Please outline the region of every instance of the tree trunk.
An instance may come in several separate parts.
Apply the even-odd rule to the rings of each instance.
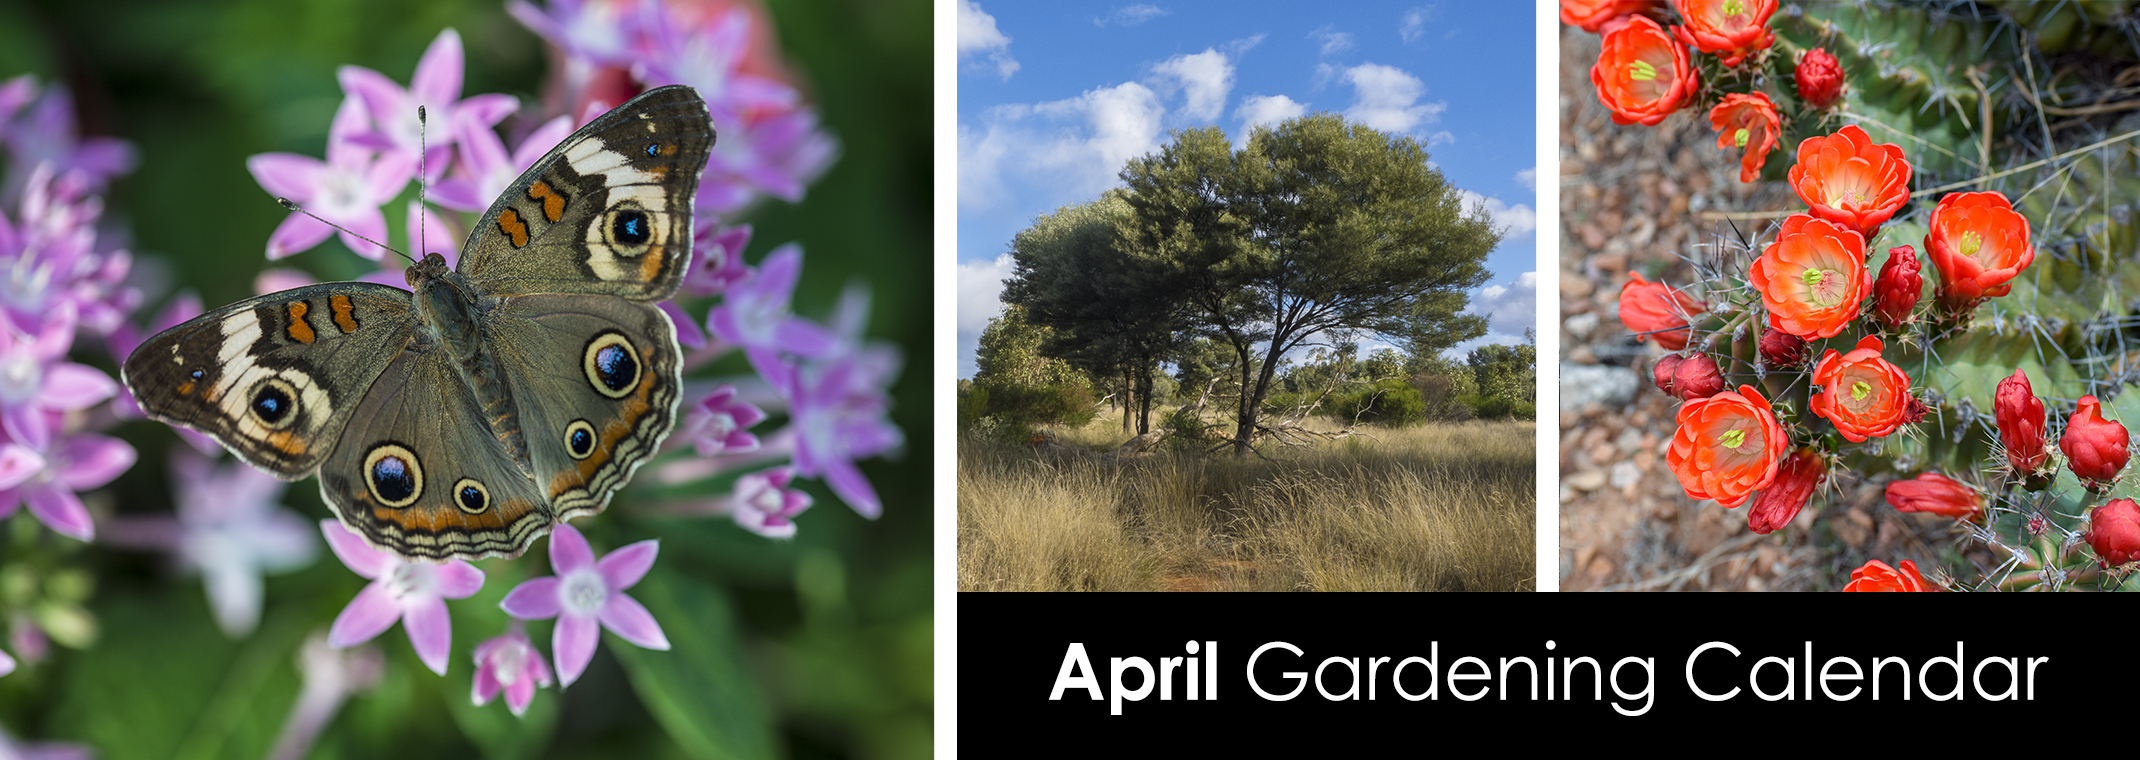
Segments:
[[[1124,365],[1123,378],[1123,405],[1122,431],[1126,435],[1135,435],[1133,431],[1135,415],[1135,394],[1133,380],[1133,373],[1128,365]]]
[[[1246,344],[1235,344],[1241,372],[1241,380],[1237,418],[1237,430],[1234,441],[1236,457],[1245,458],[1250,451],[1250,445],[1255,427],[1255,401],[1251,399],[1251,387],[1252,365],[1250,361],[1249,348]]]
[[[1141,395],[1138,432],[1140,436],[1150,432],[1150,416],[1154,382],[1153,377],[1153,362],[1147,360],[1140,364],[1140,386]]]

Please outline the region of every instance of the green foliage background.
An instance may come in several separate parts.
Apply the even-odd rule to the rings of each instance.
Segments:
[[[931,11],[925,0],[771,0],[777,35],[842,155],[799,205],[771,202],[752,213],[751,262],[788,240],[804,244],[806,267],[794,301],[800,314],[824,317],[849,281],[867,282],[875,295],[869,333],[900,343],[910,364],[893,390],[893,417],[911,443],[904,452],[862,464],[886,503],[882,520],[862,520],[817,483],[798,538],[784,543],[751,536],[724,519],[660,517],[640,508],[646,484],[622,494],[605,514],[579,524],[599,552],[651,537],[663,542],[655,571],[630,592],[655,614],[675,647],[669,652],[641,651],[607,634],[591,667],[569,691],[542,690],[525,720],[515,720],[500,701],[478,709],[469,704],[472,647],[507,626],[496,602],[519,580],[548,573],[546,542],[518,561],[485,560],[486,586],[475,598],[453,602],[455,651],[444,679],[421,667],[398,626],[372,642],[386,653],[387,672],[374,690],[351,699],[311,752],[311,758],[924,757],[932,750],[933,655],[928,381],[913,365],[930,357]],[[320,156],[340,93],[334,70],[344,64],[370,67],[406,84],[424,48],[447,26],[459,30],[468,49],[464,95],[500,91],[535,101],[550,63],[542,41],[504,13],[502,0],[120,0],[92,3],[0,0],[0,79],[27,72],[75,91],[89,133],[122,136],[139,150],[141,166],[112,189],[105,219],[130,231],[138,268],[164,267],[174,288],[194,287],[211,309],[249,295],[270,233],[285,214],[246,173],[246,157],[274,150]],[[308,570],[269,578],[261,628],[234,642],[214,627],[199,579],[170,572],[156,556],[73,543],[17,524],[0,533],[0,565],[38,553],[93,572],[97,585],[87,604],[103,634],[88,651],[55,649],[55,657],[0,679],[0,724],[18,739],[90,743],[104,758],[261,757],[297,695],[296,649],[307,633],[323,629],[365,583],[324,550]],[[157,423],[132,422],[115,430],[142,453],[138,465],[91,502],[119,515],[170,514],[164,463],[176,437]],[[333,241],[282,263],[345,280],[371,267]],[[284,502],[312,517],[328,516],[310,480],[291,487]],[[397,200],[386,215],[398,245],[405,203]],[[528,633],[547,653],[551,624],[538,621]],[[109,358],[78,350],[77,357],[117,374]],[[152,292],[143,314],[162,307],[167,292]],[[734,356],[716,374],[748,372]]]

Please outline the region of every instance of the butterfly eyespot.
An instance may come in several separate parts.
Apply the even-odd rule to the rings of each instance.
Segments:
[[[399,508],[408,506],[416,502],[423,492],[423,476],[421,464],[416,456],[406,448],[398,444],[384,443],[374,447],[367,453],[364,463],[364,476],[372,497],[385,507]]]
[[[480,514],[489,508],[490,499],[487,489],[483,484],[473,479],[464,478],[456,482],[453,492],[455,503],[462,511],[471,514]]]
[[[196,369],[189,373],[190,378],[197,381],[203,378],[205,374],[203,370]]]
[[[647,156],[651,158],[658,157],[661,152],[661,144],[657,142],[655,143],[649,143],[646,147],[645,152]]]
[[[596,439],[595,431],[590,423],[585,420],[575,420],[567,426],[565,433],[565,441],[568,453],[574,460],[583,460],[590,456],[595,449]]]
[[[589,341],[583,355],[584,370],[589,382],[598,393],[611,398],[622,398],[630,394],[639,384],[641,368],[637,354],[630,341],[621,334],[613,331],[599,334]]]
[[[615,243],[624,246],[637,247],[646,245],[652,239],[651,220],[646,211],[635,208],[625,208],[613,211],[610,223],[610,236]],[[629,255],[628,251],[619,253]]]
[[[263,379],[253,387],[247,408],[253,419],[272,431],[288,428],[296,419],[297,391],[289,382],[277,377]]]

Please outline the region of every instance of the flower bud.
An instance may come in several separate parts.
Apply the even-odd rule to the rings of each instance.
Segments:
[[[1653,382],[1658,389],[1668,395],[1676,396],[1673,386],[1673,379],[1676,368],[1679,364],[1685,361],[1685,357],[1678,354],[1669,354],[1656,361],[1653,365]]]
[[[2093,509],[2090,514],[2089,530],[2083,535],[2105,567],[2115,567],[2140,558],[2140,506],[2131,499],[2120,498]]]
[[[1782,462],[1771,484],[1756,496],[1749,514],[1749,526],[1756,534],[1767,534],[1790,523],[1808,502],[1813,493],[1825,476],[1827,464],[1813,449],[1798,449]]]
[[[1716,362],[1706,354],[1683,356],[1675,354],[1660,359],[1653,367],[1653,380],[1658,388],[1666,394],[1684,400],[1695,400],[1715,395],[1725,389],[1725,380]]]
[[[2017,368],[2013,375],[2000,381],[1995,392],[1995,414],[2001,442],[2013,472],[2025,474],[2042,469],[2048,458],[2046,439],[2046,410],[2041,401],[2033,395],[2032,387],[2025,373]]]
[[[1907,321],[1922,292],[1923,279],[1920,273],[1920,263],[1912,246],[1905,245],[1890,249],[1890,257],[1880,271],[1874,286],[1875,313],[1891,326],[1899,327]]]
[[[1759,340],[1759,350],[1769,368],[1794,368],[1802,365],[1807,358],[1806,341],[1797,336],[1774,327],[1768,327]]]
[[[2071,471],[2093,487],[2113,481],[2129,459],[2129,435],[2123,424],[2103,418],[2100,412],[2100,403],[2092,394],[2079,398],[2077,411],[2069,420],[2058,445],[2067,457]]]
[[[1620,300],[1620,318],[1623,324],[1640,339],[1654,339],[1659,346],[1674,351],[1684,349],[1691,332],[1688,326],[1688,316],[1707,310],[1702,303],[1664,284],[1647,282],[1639,273],[1630,272],[1631,281],[1623,289]]]
[[[1835,102],[1840,95],[1844,81],[1844,73],[1837,59],[1822,48],[1816,48],[1802,55],[1794,74],[1798,94],[1802,101],[1814,108],[1826,108]]]
[[[1879,560],[1873,560],[1851,573],[1851,580],[1842,590],[1848,592],[1923,592],[1937,590],[1926,585],[1912,561],[1902,560],[1899,570]]]
[[[1974,522],[1979,521],[1983,513],[1984,500],[1976,491],[1965,484],[1936,473],[1925,473],[1912,480],[1898,480],[1889,484],[1885,493],[1887,504],[1901,512],[1928,513]]]

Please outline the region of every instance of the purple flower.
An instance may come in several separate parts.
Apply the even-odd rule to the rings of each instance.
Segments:
[[[353,572],[372,580],[334,620],[328,642],[336,648],[348,648],[367,642],[401,620],[420,659],[433,672],[444,675],[451,642],[450,620],[444,599],[464,599],[480,590],[485,574],[461,559],[442,564],[406,560],[392,553],[375,549],[335,520],[329,518],[319,523],[331,549]]]
[[[339,236],[352,251],[377,261],[384,251],[360,239],[385,240],[386,227],[381,205],[398,195],[415,171],[414,150],[407,155],[391,152],[383,154],[351,141],[367,122],[363,102],[352,96],[341,103],[330,130],[326,161],[289,153],[267,153],[251,156],[246,164],[256,180],[273,195],[290,198],[318,217],[346,228]],[[268,259],[276,260],[313,248],[336,231],[326,223],[294,211],[272,233],[267,246]]]
[[[716,125],[721,130],[697,197],[698,208],[718,213],[734,212],[755,199],[755,193],[763,192],[793,203],[802,199],[804,187],[828,169],[838,155],[838,142],[818,129],[814,111],[804,109],[752,119],[737,125]]]
[[[25,448],[0,446],[0,473],[7,473],[0,483],[20,477],[13,486],[0,490],[0,520],[11,516],[25,503],[39,520],[56,532],[85,541],[94,537],[94,523],[76,493],[103,486],[131,467],[136,457],[135,451],[125,442],[102,435],[83,433],[58,441],[36,461],[43,466],[21,478],[21,469],[31,461],[20,457]]]
[[[784,385],[789,374],[778,359],[781,353],[815,357],[829,352],[836,342],[834,336],[817,325],[792,316],[789,305],[802,265],[802,254],[799,245],[787,244],[770,253],[759,267],[727,289],[723,303],[709,314],[707,326],[722,341],[741,346],[761,376],[777,387]]]
[[[722,294],[732,285],[748,276],[750,270],[743,262],[742,255],[752,234],[752,227],[746,224],[728,227],[720,227],[718,220],[707,214],[697,217],[694,226],[693,260],[680,285],[679,293],[692,296],[710,296]]]
[[[900,360],[896,349],[881,345],[858,347],[821,362],[806,362],[793,372],[788,394],[793,428],[797,430],[795,464],[799,475],[824,478],[836,495],[865,517],[876,518],[882,507],[874,490],[853,462],[894,448],[903,442],[903,433],[886,418],[890,400],[885,388],[898,369]]]
[[[523,172],[572,133],[573,125],[568,117],[561,116],[548,121],[531,133],[509,155],[493,126],[465,115],[455,124],[460,151],[459,172],[432,188],[432,198],[442,207],[481,214]]]
[[[26,336],[0,325],[0,425],[13,440],[40,451],[50,443],[52,433],[46,413],[62,413],[86,409],[113,397],[119,386],[96,368],[63,361],[74,338],[74,309],[71,303],[61,303],[54,317],[46,321],[38,335]]]
[[[597,624],[633,644],[647,649],[666,650],[670,646],[658,624],[644,606],[622,592],[636,584],[652,566],[659,546],[652,538],[628,545],[597,561],[583,536],[568,524],[558,524],[550,536],[550,561],[557,575],[532,579],[514,588],[500,605],[508,614],[523,621],[558,617],[553,636],[553,652],[562,685],[568,686],[580,676],[592,658],[597,642]]]
[[[747,429],[766,419],[766,414],[756,406],[737,398],[737,389],[732,385],[723,385],[716,388],[687,413],[678,439],[692,442],[701,456],[752,451],[759,447],[761,441]]]
[[[124,313],[138,305],[139,291],[120,285],[130,266],[130,257],[122,251],[98,252],[96,222],[102,211],[102,199],[88,192],[84,173],[77,171],[56,173],[48,163],[31,171],[20,202],[20,213],[12,223],[0,213],[0,288],[0,312],[18,330],[37,333],[61,304],[72,303],[80,323],[101,334],[108,334],[122,322]]]
[[[375,129],[351,133],[346,137],[355,144],[406,159],[403,170],[414,171],[427,138],[434,153],[452,146],[464,121],[490,128],[519,107],[516,98],[500,94],[484,94],[461,101],[464,56],[461,39],[453,29],[443,30],[421,57],[408,89],[376,71],[358,66],[343,66],[337,74],[347,96],[362,100]],[[446,168],[445,153],[427,163],[427,179],[436,182]],[[423,137],[417,117],[418,106],[424,107],[426,120],[446,127]],[[411,174],[399,176],[400,184],[406,184]]]
[[[51,87],[18,119],[10,119],[17,108],[35,97],[35,85],[25,76],[9,81],[6,88],[0,88],[0,131],[10,155],[13,176],[7,184],[10,197],[30,168],[48,164],[56,175],[78,170],[88,190],[99,190],[113,177],[130,172],[137,162],[133,148],[123,140],[106,137],[80,138],[72,97],[69,91],[61,87]]]
[[[636,1],[608,2],[601,0],[550,0],[548,13],[523,0],[513,0],[506,5],[509,14],[540,36],[561,48],[572,58],[585,59],[584,63],[611,65],[628,64],[637,52],[639,33],[637,26],[640,16],[635,10]]]
[[[810,495],[790,487],[796,469],[790,465],[744,475],[738,478],[732,502],[733,517],[740,526],[760,535],[772,538],[791,538],[797,531],[792,519],[812,505]]]
[[[508,632],[482,642],[474,652],[478,668],[473,684],[472,702],[477,706],[485,705],[503,691],[507,705],[515,716],[523,716],[537,688],[550,686],[553,682],[550,668],[525,634],[523,624],[516,620]]]
[[[741,67],[751,47],[753,32],[751,11],[736,5],[695,25],[677,16],[676,7],[666,3],[641,3],[639,28],[645,31],[645,48],[632,67],[634,77],[650,87],[672,84],[688,84],[707,100],[718,132],[725,137],[729,129],[741,125],[746,113],[764,110],[787,110],[797,107],[801,98],[794,88],[777,80],[744,72]]]
[[[264,574],[292,571],[310,565],[319,546],[306,519],[278,502],[288,484],[251,466],[235,462],[219,466],[197,453],[183,450],[174,453],[171,466],[178,498],[177,517],[179,532],[176,550],[181,565],[201,572],[218,626],[232,638],[247,636],[257,625],[260,617]]]

